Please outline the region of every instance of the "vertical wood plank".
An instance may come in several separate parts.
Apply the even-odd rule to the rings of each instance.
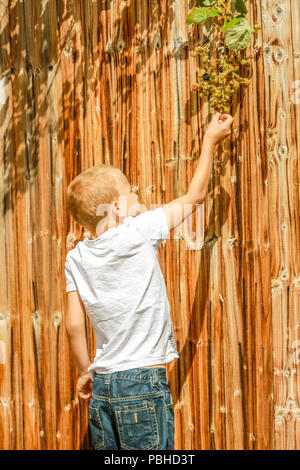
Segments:
[[[291,101],[292,83],[297,79],[295,72],[297,44],[291,41],[291,17],[300,9],[296,1],[278,2],[270,0],[262,2],[263,18],[265,80],[269,91],[265,109],[268,131],[269,202],[271,257],[272,261],[271,268],[273,355],[274,379],[275,449],[297,449],[298,438],[296,433],[299,409],[299,392],[296,387],[299,382],[299,371],[292,360],[292,342],[297,339],[296,320],[299,315],[299,309],[295,310],[294,296],[298,299],[298,293],[294,286],[299,274],[299,218],[294,215],[299,213],[299,156],[297,145],[297,135],[295,124],[299,130],[299,121],[296,121],[296,105]]]

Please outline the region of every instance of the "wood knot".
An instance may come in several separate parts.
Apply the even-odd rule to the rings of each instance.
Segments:
[[[281,156],[285,156],[287,153],[287,147],[285,145],[281,145],[279,148],[279,153]]]
[[[276,60],[280,62],[284,59],[284,52],[282,48],[280,48],[276,51],[275,56]]]
[[[263,51],[265,55],[269,55],[270,54],[272,50],[270,46],[269,45],[265,45]]]
[[[59,326],[59,325],[61,321],[61,316],[60,312],[56,312],[54,316],[54,325],[55,327]]]
[[[40,321],[40,317],[38,312],[36,310],[32,316],[33,321],[34,323],[38,323]]]
[[[293,285],[294,285],[296,289],[300,290],[300,277],[296,278],[293,280]],[[300,327],[300,324],[299,325]]]
[[[280,277],[283,281],[285,281],[289,279],[289,273],[287,268],[283,268],[285,269],[282,269]]]
[[[119,40],[117,44],[117,49],[118,49],[120,53],[122,53],[125,47],[125,43],[124,40]]]
[[[297,62],[298,61],[300,60],[300,53],[299,52],[295,52],[294,55],[294,56]]]
[[[159,33],[157,33],[155,37],[154,46],[156,50],[162,49],[161,48],[162,46],[161,41],[161,37]]]
[[[70,57],[72,54],[72,48],[70,44],[68,44],[64,49],[64,53],[66,57]]]

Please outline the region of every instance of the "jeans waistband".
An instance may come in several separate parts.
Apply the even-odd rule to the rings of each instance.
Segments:
[[[166,369],[163,367],[157,367],[153,368],[136,368],[119,371],[108,373],[96,373],[94,377],[95,379],[100,378],[108,380],[115,378],[131,378],[145,380],[151,380],[154,384],[161,380],[166,381]]]

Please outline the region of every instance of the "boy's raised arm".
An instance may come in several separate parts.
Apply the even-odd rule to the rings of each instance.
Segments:
[[[188,189],[187,193],[183,196],[172,201],[164,206],[163,209],[165,212],[170,230],[178,225],[186,218],[191,215],[196,208],[195,204],[199,204],[204,200],[208,187],[212,170],[212,163],[216,145],[223,139],[231,134],[231,127],[233,120],[232,116],[226,114],[221,116],[217,112],[213,117],[208,127],[204,136],[200,159],[194,175]]]

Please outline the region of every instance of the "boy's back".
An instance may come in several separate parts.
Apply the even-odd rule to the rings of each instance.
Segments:
[[[95,330],[97,351],[93,364],[88,368],[91,376],[95,373],[105,373],[158,364],[165,364],[179,357],[175,343],[170,308],[164,280],[157,257],[157,246],[162,240],[166,239],[169,233],[168,223],[163,208],[158,208],[141,214],[135,217],[130,216],[124,219],[123,223],[108,230],[95,239],[85,239],[67,254],[65,266],[67,292],[77,290]]]

